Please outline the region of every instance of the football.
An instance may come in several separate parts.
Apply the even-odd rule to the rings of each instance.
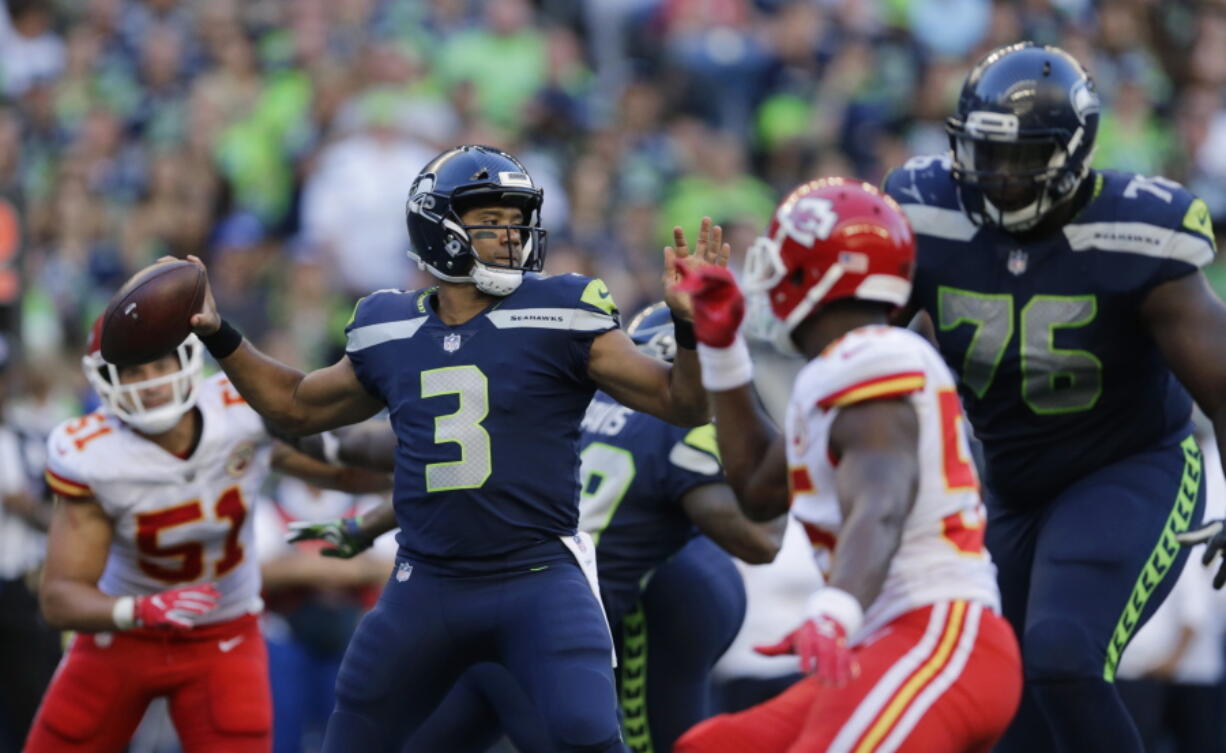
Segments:
[[[206,278],[202,268],[189,261],[174,261],[151,265],[132,276],[112,298],[104,312],[100,344],[102,358],[117,366],[131,366],[155,360],[173,351],[191,332],[190,317],[200,311],[206,290]]]

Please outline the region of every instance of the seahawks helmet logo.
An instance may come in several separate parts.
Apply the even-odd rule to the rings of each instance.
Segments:
[[[1072,107],[1081,124],[1085,125],[1087,116],[1100,112],[1100,101],[1091,81],[1087,79],[1083,79],[1071,88],[1069,96]]]

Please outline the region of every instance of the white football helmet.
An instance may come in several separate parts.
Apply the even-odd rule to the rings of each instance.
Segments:
[[[149,435],[163,434],[174,427],[181,417],[195,406],[199,393],[199,386],[203,378],[204,347],[195,334],[190,334],[174,351],[180,366],[176,371],[150,379],[124,384],[120,383],[118,367],[102,358],[101,349],[101,315],[92,329],[82,364],[87,378],[108,410],[136,430]],[[170,401],[161,405],[145,408],[140,392],[167,384],[171,385],[173,395]]]

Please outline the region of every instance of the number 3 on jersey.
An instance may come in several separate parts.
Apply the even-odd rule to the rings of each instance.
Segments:
[[[452,394],[458,395],[458,409],[452,413],[435,417],[435,444],[454,443],[460,446],[460,460],[426,464],[425,469],[426,491],[433,492],[480,488],[492,473],[491,444],[489,434],[480,423],[487,417],[489,409],[488,379],[476,365],[461,365],[422,371],[421,376],[421,395],[423,399]]]

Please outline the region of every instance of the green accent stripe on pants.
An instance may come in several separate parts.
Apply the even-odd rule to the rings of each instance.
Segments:
[[[622,619],[622,652],[620,664],[621,678],[620,695],[625,741],[630,750],[636,753],[654,753],[648,721],[647,706],[647,628],[644,610],[641,601]]]
[[[1188,530],[1196,505],[1202,478],[1202,455],[1194,436],[1190,435],[1180,443],[1185,462],[1178,494],[1159,540],[1135,584],[1122,615],[1115,628],[1107,648],[1107,656],[1103,671],[1104,681],[1113,682],[1120,657],[1135,631],[1148,601],[1171,567],[1179,552],[1180,546],[1175,538],[1176,534]]]

